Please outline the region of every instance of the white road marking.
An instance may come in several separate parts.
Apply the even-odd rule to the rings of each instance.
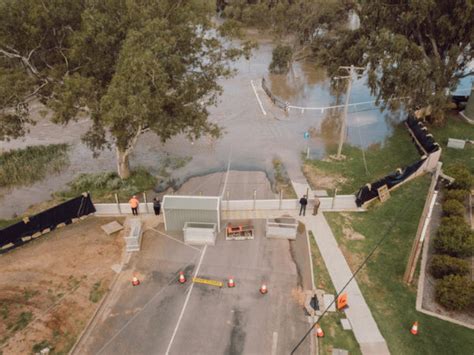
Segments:
[[[188,302],[193,289],[194,283],[192,283],[187,295],[182,309],[180,314],[175,328],[169,343],[165,354],[168,355],[179,327],[181,321],[185,311]],[[202,251],[201,256],[193,277],[197,277],[199,270],[203,260],[204,255],[207,249],[207,245],[205,245]]]
[[[277,353],[277,346],[278,338],[278,334],[277,332],[273,332],[272,350],[271,354],[274,355],[278,354]]]
[[[128,327],[129,324],[148,307],[152,302],[154,300],[163,292],[167,289],[167,287],[176,282],[176,277],[179,275],[175,275],[168,283],[166,286],[161,288],[152,298],[147,301],[140,311],[136,313],[117,331],[103,346],[97,353],[97,354],[101,354],[104,349],[108,347],[123,330]],[[195,257],[191,260],[194,261]],[[190,263],[186,266],[191,265]]]
[[[196,250],[199,251],[201,251],[202,250],[198,248],[187,244],[180,240],[170,236],[152,227],[148,229],[155,231],[161,235],[162,235],[183,245]]]
[[[264,115],[266,115],[266,111],[264,110],[262,102],[256,90],[256,88],[253,82],[253,80],[250,81],[250,82],[256,97],[260,107],[263,114]]]

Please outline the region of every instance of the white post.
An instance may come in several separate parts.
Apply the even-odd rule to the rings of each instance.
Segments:
[[[257,192],[258,191],[254,190],[253,197],[254,201],[253,208],[254,211],[256,208],[256,198]]]
[[[144,200],[146,213],[149,213],[149,211],[147,203],[147,199],[146,192],[143,192],[143,196]]]
[[[115,195],[115,199],[117,206],[117,207],[119,214],[122,214],[120,205],[118,197],[118,196],[115,192],[114,197]]]
[[[283,209],[282,208],[282,201],[283,195],[283,191],[281,188],[279,196],[279,210]]]

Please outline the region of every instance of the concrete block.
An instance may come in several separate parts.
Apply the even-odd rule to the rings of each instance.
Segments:
[[[38,232],[32,235],[33,240],[34,239],[39,237],[43,234],[40,232]]]
[[[123,229],[123,226],[119,223],[117,221],[113,221],[109,223],[101,226],[101,229],[108,235],[110,235],[119,231]]]
[[[30,236],[26,236],[22,238],[21,238],[23,242],[25,242],[30,240],[33,238]]]
[[[351,330],[352,328],[352,327],[348,319],[343,318],[342,320],[341,318],[341,324],[344,330]]]
[[[349,351],[343,349],[333,348],[332,353],[332,355],[349,355]]]
[[[79,221],[81,219],[77,218],[73,218],[71,219],[72,223],[75,223]]]
[[[449,138],[448,141],[447,147],[449,148],[460,149],[464,149],[465,145],[465,141],[464,140]]]
[[[48,233],[52,230],[49,228],[44,229],[41,233],[44,234]]]
[[[61,223],[57,225],[56,228],[61,228],[66,226],[66,223]]]

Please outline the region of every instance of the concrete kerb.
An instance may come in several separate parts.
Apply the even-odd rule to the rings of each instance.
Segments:
[[[109,287],[109,292],[107,292],[99,303],[95,311],[82,331],[78,337],[75,343],[71,349],[68,353],[70,355],[74,354],[76,350],[80,350],[80,344],[86,339],[90,336],[90,332],[94,329],[98,319],[98,315],[104,308],[106,304],[110,299],[110,295],[117,292],[117,282],[122,274],[123,268],[127,265],[130,260],[132,253],[126,252],[126,248],[124,246],[122,253],[121,267],[120,272],[116,273]],[[128,222],[126,218],[124,225]]]

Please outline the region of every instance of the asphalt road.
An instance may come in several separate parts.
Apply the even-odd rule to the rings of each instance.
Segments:
[[[102,316],[90,335],[80,347],[82,353],[101,354],[167,354],[203,354],[288,354],[308,328],[302,307],[298,305],[293,294],[298,285],[297,267],[291,256],[289,240],[269,240],[265,238],[263,220],[255,221],[256,235],[255,240],[241,241],[225,241],[221,233],[215,246],[192,248],[150,230],[145,233],[142,250],[132,258],[124,275],[139,272],[142,283],[137,287],[132,287],[127,277],[122,277],[118,285],[121,291]],[[198,269],[198,277],[224,281],[231,275],[236,283],[236,288],[218,287],[189,282]],[[183,286],[177,282],[177,275],[183,269],[188,280]],[[262,295],[258,292],[262,282],[266,282],[269,290],[268,294]],[[309,340],[298,350],[298,354],[309,354]]]

